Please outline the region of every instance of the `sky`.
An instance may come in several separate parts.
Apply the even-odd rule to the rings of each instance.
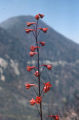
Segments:
[[[3,20],[4,21],[9,18],[14,16],[25,15],[33,15],[33,16],[39,13],[41,13],[45,15],[44,19],[42,20],[45,22],[58,32],[69,38],[78,43],[79,43],[79,0],[0,0],[0,24]]]

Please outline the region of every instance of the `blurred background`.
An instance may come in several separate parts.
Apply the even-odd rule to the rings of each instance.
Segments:
[[[26,22],[35,22],[35,20],[34,16],[39,13],[41,13],[45,15],[44,19],[40,20],[39,19],[39,23],[40,27],[48,27],[48,32],[45,34],[41,32],[40,33],[39,37],[39,41],[43,41],[46,42],[46,46],[43,47],[45,48],[40,49],[40,64],[50,64],[54,65],[52,71],[42,71],[41,79],[45,82],[49,81],[51,82],[53,87],[52,88],[48,94],[44,96],[43,105],[44,119],[48,119],[45,117],[48,113],[51,114],[57,114],[60,116],[61,120],[79,120],[79,33],[78,35],[79,27],[79,1],[77,0],[59,0],[61,1],[53,0],[32,0],[2,0],[4,1],[0,1],[0,120],[23,120],[28,119],[28,120],[32,119],[36,120],[39,116],[35,106],[33,106],[33,107],[29,105],[29,100],[33,97],[35,97],[34,91],[33,93],[32,90],[27,91],[24,86],[25,82],[37,83],[37,82],[33,76],[34,72],[33,70],[30,74],[26,70],[26,66],[29,65],[35,65],[36,63],[36,57],[31,58],[29,57],[30,45],[34,45],[34,38],[32,34],[26,34],[24,30],[27,26],[26,27]]]

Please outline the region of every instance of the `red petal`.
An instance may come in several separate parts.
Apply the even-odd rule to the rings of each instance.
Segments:
[[[39,13],[40,18],[43,18],[44,16],[44,15]]]
[[[39,20],[39,15],[38,13],[35,17],[36,20]]]

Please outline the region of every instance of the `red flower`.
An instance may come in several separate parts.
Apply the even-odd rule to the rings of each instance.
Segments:
[[[46,33],[48,29],[49,28],[42,28],[42,31]]]
[[[37,70],[34,74],[36,77],[40,76],[40,74]]]
[[[30,101],[30,104],[33,105],[37,102],[32,98]]]
[[[31,57],[37,54],[37,52],[34,52],[30,51],[29,54]]]
[[[34,46],[36,47],[32,46],[31,45],[30,49],[33,53],[37,48],[41,48],[38,46]]]
[[[39,13],[40,18],[43,18],[44,16],[44,15]]]
[[[38,13],[35,17],[36,20],[39,20],[39,15]]]
[[[51,82],[46,82],[48,83],[44,83],[44,87],[43,91],[46,93],[51,89],[49,88],[53,86],[49,83]]]
[[[26,89],[30,89],[29,88],[34,86],[37,87],[37,85],[36,84],[32,84],[26,83],[25,85]]]
[[[46,33],[48,29],[49,28],[37,28],[39,29]]]
[[[41,46],[45,46],[45,42],[40,42]]]
[[[48,117],[54,118],[55,120],[59,120],[59,116],[57,115],[49,115]]]
[[[59,116],[57,114],[55,117],[55,120],[59,120]]]
[[[46,86],[51,87],[53,86],[49,83],[51,82],[47,82],[43,84]]]
[[[46,67],[47,67],[48,70],[51,70],[52,69],[52,65],[48,64],[50,65],[42,65]]]
[[[37,104],[40,104],[42,100],[42,97],[40,96],[41,97],[37,96],[35,100]]]
[[[44,16],[44,15],[39,13],[39,15],[38,13],[35,17],[36,20],[39,20],[39,18],[43,18]]]
[[[30,71],[35,68],[37,67],[33,66],[28,66],[26,67],[27,71],[31,72]]]
[[[48,70],[51,70],[52,69],[52,65],[48,65],[46,66]]]
[[[30,26],[37,23],[35,22],[27,22],[27,24],[26,22],[27,26]]]
[[[37,28],[41,30],[44,28]]]
[[[25,32],[28,33],[36,30],[32,29],[25,29]]]

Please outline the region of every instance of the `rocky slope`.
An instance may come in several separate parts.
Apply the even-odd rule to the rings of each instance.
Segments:
[[[35,82],[33,79],[32,73],[28,73],[26,70],[26,65],[29,64],[35,64],[35,59],[31,59],[28,55],[30,45],[34,45],[34,39],[31,34],[27,35],[24,30],[27,21],[34,21],[34,17],[30,16],[20,16],[18,17],[14,17],[7,20],[0,24],[1,28],[0,29],[0,109],[0,114],[3,119],[8,118],[6,119],[21,120],[25,120],[26,118],[31,119],[33,114],[34,119],[36,119],[36,114],[34,111],[35,107],[32,108],[28,103],[29,99],[31,99],[31,96],[34,96],[31,90],[27,91],[26,91],[24,87],[24,83],[29,80],[29,82]],[[48,27],[49,30],[48,30],[47,34],[40,33],[39,40],[42,40],[46,42],[46,46],[40,50],[41,55],[40,56],[40,62],[43,63],[50,63],[53,65],[53,69],[51,72],[46,70],[44,73],[46,72],[46,74],[42,74],[42,79],[45,81],[51,81],[53,85],[53,87],[50,92],[47,96],[45,96],[44,104],[45,112],[47,111],[46,107],[48,107],[47,105],[48,101],[50,106],[51,111],[56,113],[59,109],[61,112],[63,108],[68,105],[72,106],[73,103],[75,108],[74,99],[75,99],[74,94],[79,92],[79,86],[79,45],[70,40],[62,35],[58,33],[53,29],[47,25],[42,21],[39,21],[40,26]],[[47,98],[51,97],[50,98],[50,99]]]

